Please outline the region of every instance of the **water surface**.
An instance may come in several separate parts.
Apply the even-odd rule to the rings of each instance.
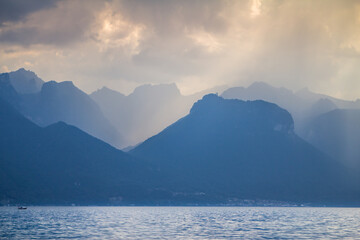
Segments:
[[[360,239],[360,208],[307,208],[243,207],[30,207],[26,210],[19,210],[14,207],[0,207],[0,239],[117,239],[259,239]]]

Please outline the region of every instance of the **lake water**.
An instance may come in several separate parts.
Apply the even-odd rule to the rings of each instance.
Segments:
[[[30,207],[26,210],[19,210],[14,207],[0,207],[0,239],[118,239],[360,239],[360,208],[290,208],[282,207],[278,208],[272,207]]]

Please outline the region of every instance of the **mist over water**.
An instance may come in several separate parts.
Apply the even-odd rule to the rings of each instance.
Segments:
[[[355,239],[360,238],[360,209],[350,208],[290,208],[284,207],[280,208],[252,207],[31,207],[26,210],[21,211],[14,207],[1,207],[0,212],[0,239],[7,239],[139,239],[263,239]]]

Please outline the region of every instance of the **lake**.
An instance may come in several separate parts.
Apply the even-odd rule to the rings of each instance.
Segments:
[[[30,207],[26,210],[19,210],[15,207],[0,207],[0,239],[131,239],[275,239],[360,239],[360,208],[338,208],[264,207]]]

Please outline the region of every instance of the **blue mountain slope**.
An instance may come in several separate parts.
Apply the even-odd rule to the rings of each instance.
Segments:
[[[0,97],[4,99],[26,117],[37,124],[44,127],[57,122],[62,121],[75,126],[98,138],[119,148],[123,146],[123,139],[120,133],[110,123],[104,116],[98,105],[85,93],[79,89],[70,82],[62,82],[58,83],[54,81],[43,83],[41,79],[34,83],[36,75],[32,72],[21,69],[15,72],[0,74]],[[16,83],[14,86],[14,80]]]
[[[40,93],[33,97],[32,100],[27,101],[27,109],[23,112],[32,120],[42,126],[46,126],[55,123],[59,121],[63,121],[69,124],[76,126],[90,134],[98,138],[115,146],[120,147],[122,143],[122,140],[118,132],[109,122],[104,116],[102,112],[95,102],[85,93],[73,85],[73,82],[63,82],[59,83],[52,81],[44,84]]]
[[[147,140],[129,153],[158,165],[161,171],[170,172],[173,177],[173,184],[177,186],[190,186],[194,189],[205,194],[232,197],[239,199],[255,199],[320,202],[325,201],[360,201],[354,191],[348,190],[353,187],[348,184],[343,167],[304,141],[295,134],[292,117],[286,110],[280,108],[276,105],[262,101],[253,101],[227,100],[212,94],[206,96],[192,107],[190,114],[173,124],[157,135]]]
[[[40,91],[42,86],[45,82],[37,76],[34,72],[22,68],[15,71],[9,73],[10,81],[12,85],[18,93],[25,94],[32,93],[36,93]]]
[[[320,115],[308,124],[305,129],[305,139],[323,151],[334,157],[340,162],[344,164],[355,173],[359,177],[360,169],[360,110],[356,109],[337,109]]]
[[[104,114],[110,121],[124,136],[127,145],[135,145],[156,134],[174,122],[188,113],[193,103],[198,99],[197,96],[185,96],[181,95],[179,90],[175,84],[162,84],[158,85],[143,85],[136,88],[130,95],[126,96],[118,92],[105,88],[99,89],[90,95],[95,102],[100,106]]]
[[[148,164],[143,163],[99,140],[87,134],[75,127],[59,122],[44,128],[39,127],[25,118],[6,102],[0,99],[0,203],[64,204],[74,203],[85,204],[123,204],[129,202],[137,202],[151,199],[149,192],[150,186],[156,179]]]

